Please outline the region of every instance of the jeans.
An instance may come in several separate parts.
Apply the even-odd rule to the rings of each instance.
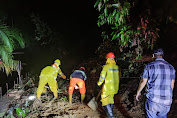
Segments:
[[[170,110],[171,105],[169,105],[159,104],[151,101],[147,99],[146,98],[145,104],[146,114],[146,118],[167,118],[167,114]]]

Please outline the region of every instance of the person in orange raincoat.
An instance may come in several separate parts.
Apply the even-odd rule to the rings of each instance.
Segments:
[[[66,79],[66,77],[62,72],[59,66],[60,64],[61,66],[61,63],[59,59],[57,59],[53,62],[55,63],[50,66],[45,66],[47,67],[43,68],[40,74],[40,78],[39,83],[37,90],[37,98],[40,99],[42,92],[46,92],[46,90],[45,85],[48,84],[50,88],[53,93],[55,98],[54,98],[55,100],[58,96],[57,89],[58,89],[58,85],[56,80],[58,75],[58,74],[64,79]]]
[[[83,103],[83,101],[85,98],[86,89],[85,86],[85,82],[87,78],[86,74],[85,73],[85,69],[84,67],[80,67],[80,68],[79,70],[75,70],[70,76],[70,84],[68,92],[69,94],[69,103],[72,103],[72,96],[74,89],[78,89],[80,90],[81,98],[81,103]]]
[[[120,75],[119,70],[119,68],[114,59],[115,57],[114,53],[111,52],[107,54],[106,57],[107,60],[105,65],[104,65],[100,75],[99,81],[97,83],[98,86],[101,86],[103,84],[102,88],[101,99],[102,105],[104,108],[108,117],[108,118],[112,118],[114,117],[113,112],[114,96],[114,95],[118,93],[119,85],[119,76],[120,78],[119,73]]]

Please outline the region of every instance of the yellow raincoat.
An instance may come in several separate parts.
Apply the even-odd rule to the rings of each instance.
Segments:
[[[56,79],[58,74],[59,73],[62,78],[65,79],[66,77],[62,72],[60,68],[59,69],[59,65],[54,64],[51,66],[47,66],[43,69],[42,70],[39,77],[40,77],[39,83],[37,91],[37,98],[40,99],[40,97],[43,91],[46,91],[46,88],[44,86],[48,83],[49,86],[55,97],[57,98],[58,96],[57,92],[58,86]]]
[[[105,106],[109,104],[114,104],[114,100],[113,97],[115,96],[113,95],[118,93],[119,85],[119,68],[116,64],[113,58],[108,58],[106,64],[107,65],[104,65],[100,75],[99,81],[97,82],[98,86],[101,86],[103,83],[101,98],[102,106]]]

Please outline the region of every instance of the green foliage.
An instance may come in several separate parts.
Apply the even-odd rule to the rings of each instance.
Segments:
[[[13,58],[12,51],[13,53],[14,49],[19,48],[24,48],[25,46],[24,41],[21,34],[20,33],[17,29],[13,28],[11,28],[6,25],[0,21],[0,53],[1,59],[3,63],[3,64],[0,65],[0,68],[4,70],[5,69],[7,75],[12,71],[17,70],[19,65],[19,61],[14,60]]]
[[[6,115],[8,116],[4,116],[4,118],[16,118],[11,114]]]
[[[4,116],[6,112],[1,112],[0,115],[0,117],[3,117]]]
[[[16,113],[18,117],[22,116],[24,118],[26,115],[25,111],[24,111],[21,109],[20,108],[16,108]]]
[[[44,39],[48,38],[49,39],[48,42],[53,36],[52,35],[52,31],[48,25],[41,20],[39,16],[33,13],[32,15],[31,13],[31,19],[35,26],[35,39],[38,41],[43,40],[44,41]],[[45,44],[47,42],[42,42]]]
[[[139,18],[136,19],[140,19],[139,23],[134,23],[131,19],[130,11],[132,7],[130,2],[117,0],[112,1],[108,0],[97,0],[94,6],[95,7],[97,7],[100,14],[98,18],[98,23],[97,23],[99,27],[106,27],[106,29],[102,35],[105,39],[105,37],[111,40],[116,40],[118,43],[117,47],[118,46],[120,50],[120,52],[127,53],[127,49],[131,51],[133,55],[131,56],[135,56],[138,59],[140,59],[144,49],[148,48],[153,49],[155,43],[158,37],[158,30],[154,24],[155,24],[153,19],[148,20],[148,16],[134,16]],[[107,32],[109,33],[104,33]]]
[[[102,34],[101,34],[103,38],[103,43],[98,47],[97,51],[102,59],[104,59],[105,54],[110,51],[112,51],[115,53],[117,62],[122,69],[123,70],[123,74],[122,75],[126,77],[129,76],[133,75],[134,76],[141,72],[140,68],[143,64],[142,62],[140,65],[131,60],[138,60],[142,58],[143,51],[148,50],[152,50],[154,47],[155,43],[159,37],[158,34],[159,29],[157,28],[157,24],[156,20],[151,17],[151,14],[149,10],[146,10],[136,13],[136,10],[130,11],[134,8],[139,9],[138,7],[136,8],[136,1],[111,0],[97,0],[94,6],[99,12],[98,20],[97,25],[101,28],[103,29]],[[132,13],[134,14],[129,14]]]
[[[63,91],[60,89],[57,90],[58,92],[59,93]]]
[[[61,40],[63,37],[61,33],[56,31],[54,28],[52,28],[40,18],[38,14],[33,14],[35,13],[31,14],[31,21],[33,22],[35,30],[35,41],[38,41],[34,44],[36,45],[37,44],[43,48],[48,48],[46,49],[51,51],[49,52],[54,54],[51,54],[51,55],[55,54],[53,55],[60,55],[60,56],[65,53],[66,53],[65,47],[62,44],[63,40],[62,42]]]
[[[65,96],[64,96],[60,98],[60,101],[65,101],[66,102],[67,101],[67,97]]]

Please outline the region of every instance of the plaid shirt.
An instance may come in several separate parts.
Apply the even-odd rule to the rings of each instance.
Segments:
[[[156,60],[150,63],[146,64],[143,75],[141,77],[146,79],[146,78],[148,79],[146,89],[146,95],[147,99],[148,99],[156,103],[162,103],[160,104],[170,105],[172,103],[172,99],[173,91],[172,93],[171,83],[175,78],[175,71],[174,67],[167,62],[163,59],[161,58],[157,58]]]

